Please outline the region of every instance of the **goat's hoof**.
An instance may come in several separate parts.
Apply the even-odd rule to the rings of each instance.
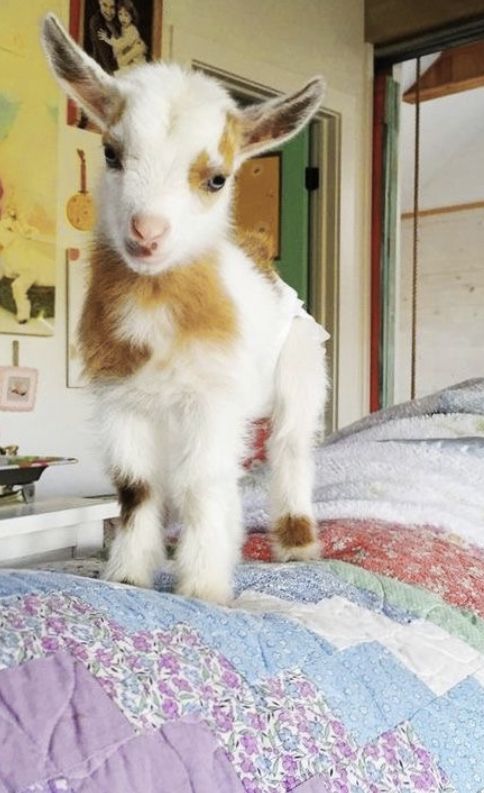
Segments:
[[[117,583],[149,589],[153,587],[153,580],[151,576],[143,575],[134,575],[123,571],[110,569],[108,564],[102,576],[102,580],[113,583]]]
[[[176,588],[176,594],[189,598],[194,598],[222,606],[226,606],[232,600],[233,596],[231,586],[224,587],[211,584],[203,584],[199,582],[193,582],[187,581],[179,584]]]
[[[281,545],[277,538],[273,538],[272,543],[272,549],[275,560],[280,562],[297,561],[315,561],[320,559],[322,555],[321,547],[320,543],[317,539],[304,545],[288,546]]]
[[[282,562],[291,561],[308,561],[321,559],[321,550],[314,521],[309,515],[286,514],[277,520],[272,533],[272,548],[275,559]]]

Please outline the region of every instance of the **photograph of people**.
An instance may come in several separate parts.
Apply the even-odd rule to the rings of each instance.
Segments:
[[[134,65],[146,62],[147,45],[142,39],[138,29],[139,19],[137,10],[131,0],[118,0],[117,7],[117,18],[120,31],[118,35],[110,35],[103,29],[99,29],[97,34],[100,41],[112,48],[112,52],[116,63],[116,72]]]
[[[97,62],[109,73],[114,73],[117,68],[117,63],[113,52],[113,48],[105,41],[106,37],[113,38],[120,35],[120,28],[117,13],[116,0],[98,0],[98,8],[90,17],[88,22],[89,42],[89,48],[91,53]]]

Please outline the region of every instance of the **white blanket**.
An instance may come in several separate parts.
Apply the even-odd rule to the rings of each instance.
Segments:
[[[384,520],[412,525],[428,524],[460,535],[469,541],[484,546],[484,378],[462,383],[427,397],[374,413],[329,437],[316,451],[316,477],[314,493],[316,519],[352,518]],[[266,493],[267,471],[263,467],[259,472],[249,475],[243,482],[243,496],[246,526],[260,529],[268,523]]]

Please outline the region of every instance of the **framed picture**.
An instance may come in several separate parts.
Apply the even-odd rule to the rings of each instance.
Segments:
[[[66,252],[67,313],[67,388],[79,388],[87,385],[83,375],[77,335],[77,330],[81,316],[82,308],[89,283],[89,272],[87,254],[76,248],[68,248]]]
[[[8,411],[29,411],[33,410],[37,386],[38,372],[36,369],[21,367],[0,367],[0,409]]]
[[[22,3],[0,2],[0,295],[0,334],[51,336],[55,329],[56,280],[57,276],[56,251],[58,160],[58,121],[59,91],[47,69],[38,38],[39,14],[49,8],[47,1]],[[51,9],[59,11],[61,4],[56,0]]]
[[[72,36],[88,54],[92,57],[110,74],[116,74],[137,64],[157,60],[161,55],[162,17],[162,0],[70,0],[70,10],[69,29]],[[68,105],[68,124],[93,129],[85,116],[76,107],[70,99]]]
[[[42,234],[42,229],[33,225],[25,219],[29,211],[27,206],[22,214],[16,206],[11,205],[0,214],[0,333],[43,336],[52,335],[54,331],[55,300],[56,262],[55,246],[52,240]],[[44,218],[39,214],[39,219],[43,224]],[[30,215],[35,211],[31,208]]]

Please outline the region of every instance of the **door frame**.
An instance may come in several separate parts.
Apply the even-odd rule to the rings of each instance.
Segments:
[[[392,43],[374,46],[374,57],[372,185],[371,254],[371,317],[370,370],[370,412],[382,408],[382,392],[383,378],[382,373],[386,352],[383,348],[382,342],[384,321],[383,246],[385,213],[389,209],[385,198],[384,171],[385,141],[384,129],[385,125],[385,103],[387,98],[386,81],[393,73],[393,67],[402,62],[456,46],[467,44],[484,39],[484,17],[467,22],[451,24],[438,30],[431,30],[415,36]]]
[[[331,385],[325,415],[325,435],[338,427],[339,324],[340,240],[340,183],[341,161],[341,114],[324,108],[313,117],[310,126],[310,145],[309,166],[319,168],[319,188],[309,193],[309,310],[313,317],[327,329],[331,336],[325,345],[328,363],[328,373]],[[279,96],[280,92],[260,83],[251,81],[198,60],[192,60],[192,68],[203,72],[217,79],[229,90],[255,102]]]

